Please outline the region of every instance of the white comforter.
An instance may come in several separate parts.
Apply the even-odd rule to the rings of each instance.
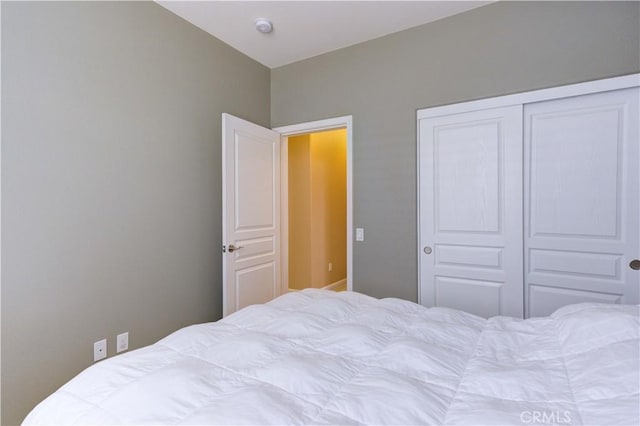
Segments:
[[[308,290],[287,294],[264,305],[251,306],[217,322],[187,327],[153,345],[101,362],[87,369],[40,404],[27,418],[24,424],[257,424],[542,424],[637,425],[639,421],[639,306],[573,305],[561,309],[549,317],[525,320],[497,317],[487,320],[463,312],[440,308],[427,308],[394,298],[379,300],[359,294]]]

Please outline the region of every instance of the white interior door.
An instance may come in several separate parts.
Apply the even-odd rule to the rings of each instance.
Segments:
[[[631,269],[630,262],[640,257],[639,167],[640,163],[638,125],[638,87],[525,105],[525,126],[525,302],[527,316],[544,316],[566,304],[583,302],[638,303],[638,288],[640,284],[640,271]]]
[[[222,114],[223,231],[223,316],[228,315],[248,305],[267,302],[279,294],[280,281],[280,134],[228,114]]]
[[[419,125],[419,201],[420,281],[421,303],[427,306],[444,306],[459,309],[486,317],[498,315],[523,317],[522,237],[522,106],[506,107],[421,119]]]

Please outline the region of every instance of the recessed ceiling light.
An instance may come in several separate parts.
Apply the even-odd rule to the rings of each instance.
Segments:
[[[269,20],[265,18],[259,18],[255,20],[255,24],[256,30],[262,33],[267,34],[272,32],[273,30],[273,25],[270,20]]]

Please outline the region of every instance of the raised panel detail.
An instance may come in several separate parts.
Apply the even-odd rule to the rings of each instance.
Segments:
[[[255,267],[237,270],[235,274],[235,288],[237,296],[235,309],[238,310],[249,305],[265,303],[274,298],[276,285],[275,265],[272,261],[271,263],[265,263]]]
[[[486,318],[502,314],[502,283],[489,281],[475,280],[436,276],[435,279],[435,292],[436,306],[442,306],[461,310],[475,314]]]
[[[436,212],[436,227],[441,232],[498,233],[501,228],[501,175],[501,155],[502,147],[500,122],[495,120],[478,123],[469,123],[436,127],[434,149]]]
[[[258,139],[254,136],[235,133],[235,182],[236,186],[235,225],[235,230],[248,230],[274,227],[274,202],[273,198],[275,177],[274,162],[274,146],[271,142]]]
[[[551,287],[536,285],[529,285],[529,307],[528,311],[530,317],[548,316],[558,309],[563,306],[571,304],[588,302],[595,303],[602,303],[617,304],[621,303],[621,295],[616,294],[602,293],[579,290]]]
[[[621,255],[594,253],[589,253],[565,251],[533,249],[529,251],[530,260],[529,264],[530,272],[552,273],[585,277],[593,277],[615,279],[619,279],[621,275]]]
[[[619,105],[590,108],[577,106],[573,109],[531,115],[531,158],[531,236],[569,236],[583,238],[620,239],[621,164],[622,118],[624,111]]]
[[[445,245],[439,244],[435,246],[436,265],[444,266],[449,265],[454,265],[460,267],[478,267],[496,269],[502,269],[502,248],[492,247],[463,246],[457,245]]]
[[[275,254],[275,242],[273,236],[260,238],[240,240],[236,241],[236,246],[241,246],[242,249],[235,251],[234,254],[237,261],[253,260],[262,256],[269,256]]]

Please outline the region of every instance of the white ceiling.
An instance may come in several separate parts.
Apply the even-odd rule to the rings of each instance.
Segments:
[[[261,1],[156,1],[162,6],[266,66],[273,68],[433,21],[491,3],[490,1]],[[261,34],[255,29],[254,22],[256,18],[267,18],[272,21],[275,30],[270,34]]]

